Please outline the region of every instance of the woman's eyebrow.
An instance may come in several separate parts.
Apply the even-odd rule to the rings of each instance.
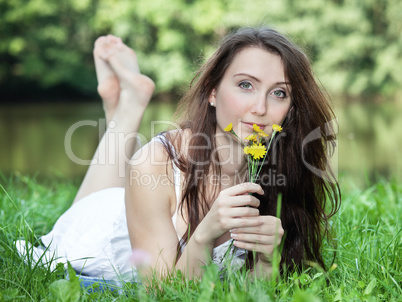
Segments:
[[[246,76],[251,78],[258,82],[261,82],[261,80],[260,80],[254,76],[251,75],[247,73],[238,73],[233,76]]]

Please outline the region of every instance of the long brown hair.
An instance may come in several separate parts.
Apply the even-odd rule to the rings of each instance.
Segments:
[[[291,109],[283,124],[283,132],[275,141],[274,145],[267,157],[269,161],[264,164],[259,181],[265,193],[260,199],[261,203],[259,210],[261,215],[276,215],[278,195],[281,195],[282,204],[280,216],[284,233],[281,266],[291,269],[300,267],[305,260],[315,262],[325,268],[325,264],[321,252],[324,237],[329,234],[328,219],[337,212],[340,202],[340,193],[339,186],[328,164],[328,150],[335,146],[335,135],[324,132],[335,117],[327,98],[320,88],[315,79],[308,59],[304,53],[288,39],[273,29],[264,28],[243,28],[225,37],[214,54],[200,69],[194,78],[188,91],[180,101],[178,111],[183,118],[182,129],[189,129],[192,134],[186,154],[177,155],[169,142],[165,147],[170,157],[184,173],[185,178],[180,207],[182,214],[184,208],[188,215],[189,228],[182,238],[183,243],[187,241],[209,209],[209,206],[221,191],[218,185],[213,193],[207,191],[208,174],[220,179],[221,173],[217,152],[212,152],[216,149],[215,135],[217,123],[215,108],[209,105],[208,99],[213,89],[218,87],[228,67],[239,52],[248,47],[258,47],[280,56],[283,62],[287,80],[291,87]],[[181,148],[182,136],[164,133],[177,151]],[[273,172],[277,175],[282,175],[284,180],[279,183],[271,180],[268,184],[263,178]],[[318,139],[305,143],[306,137],[317,129],[321,135]]]

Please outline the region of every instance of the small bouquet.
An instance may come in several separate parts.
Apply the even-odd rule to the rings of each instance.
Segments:
[[[265,160],[268,151],[271,145],[273,139],[276,133],[282,131],[282,127],[278,125],[274,124],[272,127],[273,131],[271,136],[269,140],[268,146],[263,145],[266,143],[268,135],[257,125],[253,123],[253,134],[249,135],[245,138],[248,144],[244,144],[234,131],[232,123],[230,123],[223,131],[229,132],[236,136],[242,144],[244,148],[244,152],[248,157],[248,164],[249,182],[255,183],[258,178],[262,165]],[[259,160],[262,158],[262,161]]]
[[[243,142],[234,131],[232,123],[231,123],[223,130],[231,133],[236,137],[237,137],[243,146],[243,150],[248,159],[248,176],[249,182],[255,183],[257,180],[262,167],[267,155],[267,153],[276,134],[277,133],[282,131],[282,127],[278,125],[274,124],[272,127],[273,132],[268,142],[267,138],[269,135],[264,132],[257,124],[253,124],[253,134],[249,135],[245,137],[246,143]],[[232,248],[234,240],[233,239],[223,257],[226,258]],[[268,143],[267,147],[266,145],[267,141]]]

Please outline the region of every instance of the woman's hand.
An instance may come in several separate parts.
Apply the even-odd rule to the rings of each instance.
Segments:
[[[259,228],[264,224],[264,220],[259,215],[259,211],[257,208],[260,203],[257,198],[249,194],[250,193],[264,194],[263,190],[260,185],[252,183],[243,183],[221,191],[210,210],[197,229],[194,235],[196,235],[199,242],[213,244],[216,240],[229,231],[236,229]]]
[[[236,247],[252,251],[259,253],[259,258],[265,262],[269,262],[274,250],[281,242],[284,232],[281,224],[281,220],[273,216],[259,216],[259,218],[262,223],[257,226],[248,227],[244,227],[232,229],[231,236],[234,240],[234,244]]]

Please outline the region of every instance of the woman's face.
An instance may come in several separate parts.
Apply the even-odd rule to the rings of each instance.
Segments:
[[[253,132],[253,124],[256,124],[268,134],[272,133],[272,125],[275,124],[281,125],[285,118],[291,106],[291,88],[286,79],[283,64],[281,57],[260,48],[254,47],[250,47],[242,50],[236,55],[233,61],[226,71],[218,87],[213,90],[208,101],[216,106],[217,124],[216,133],[222,133],[228,124],[233,123],[233,129],[241,139]]]

